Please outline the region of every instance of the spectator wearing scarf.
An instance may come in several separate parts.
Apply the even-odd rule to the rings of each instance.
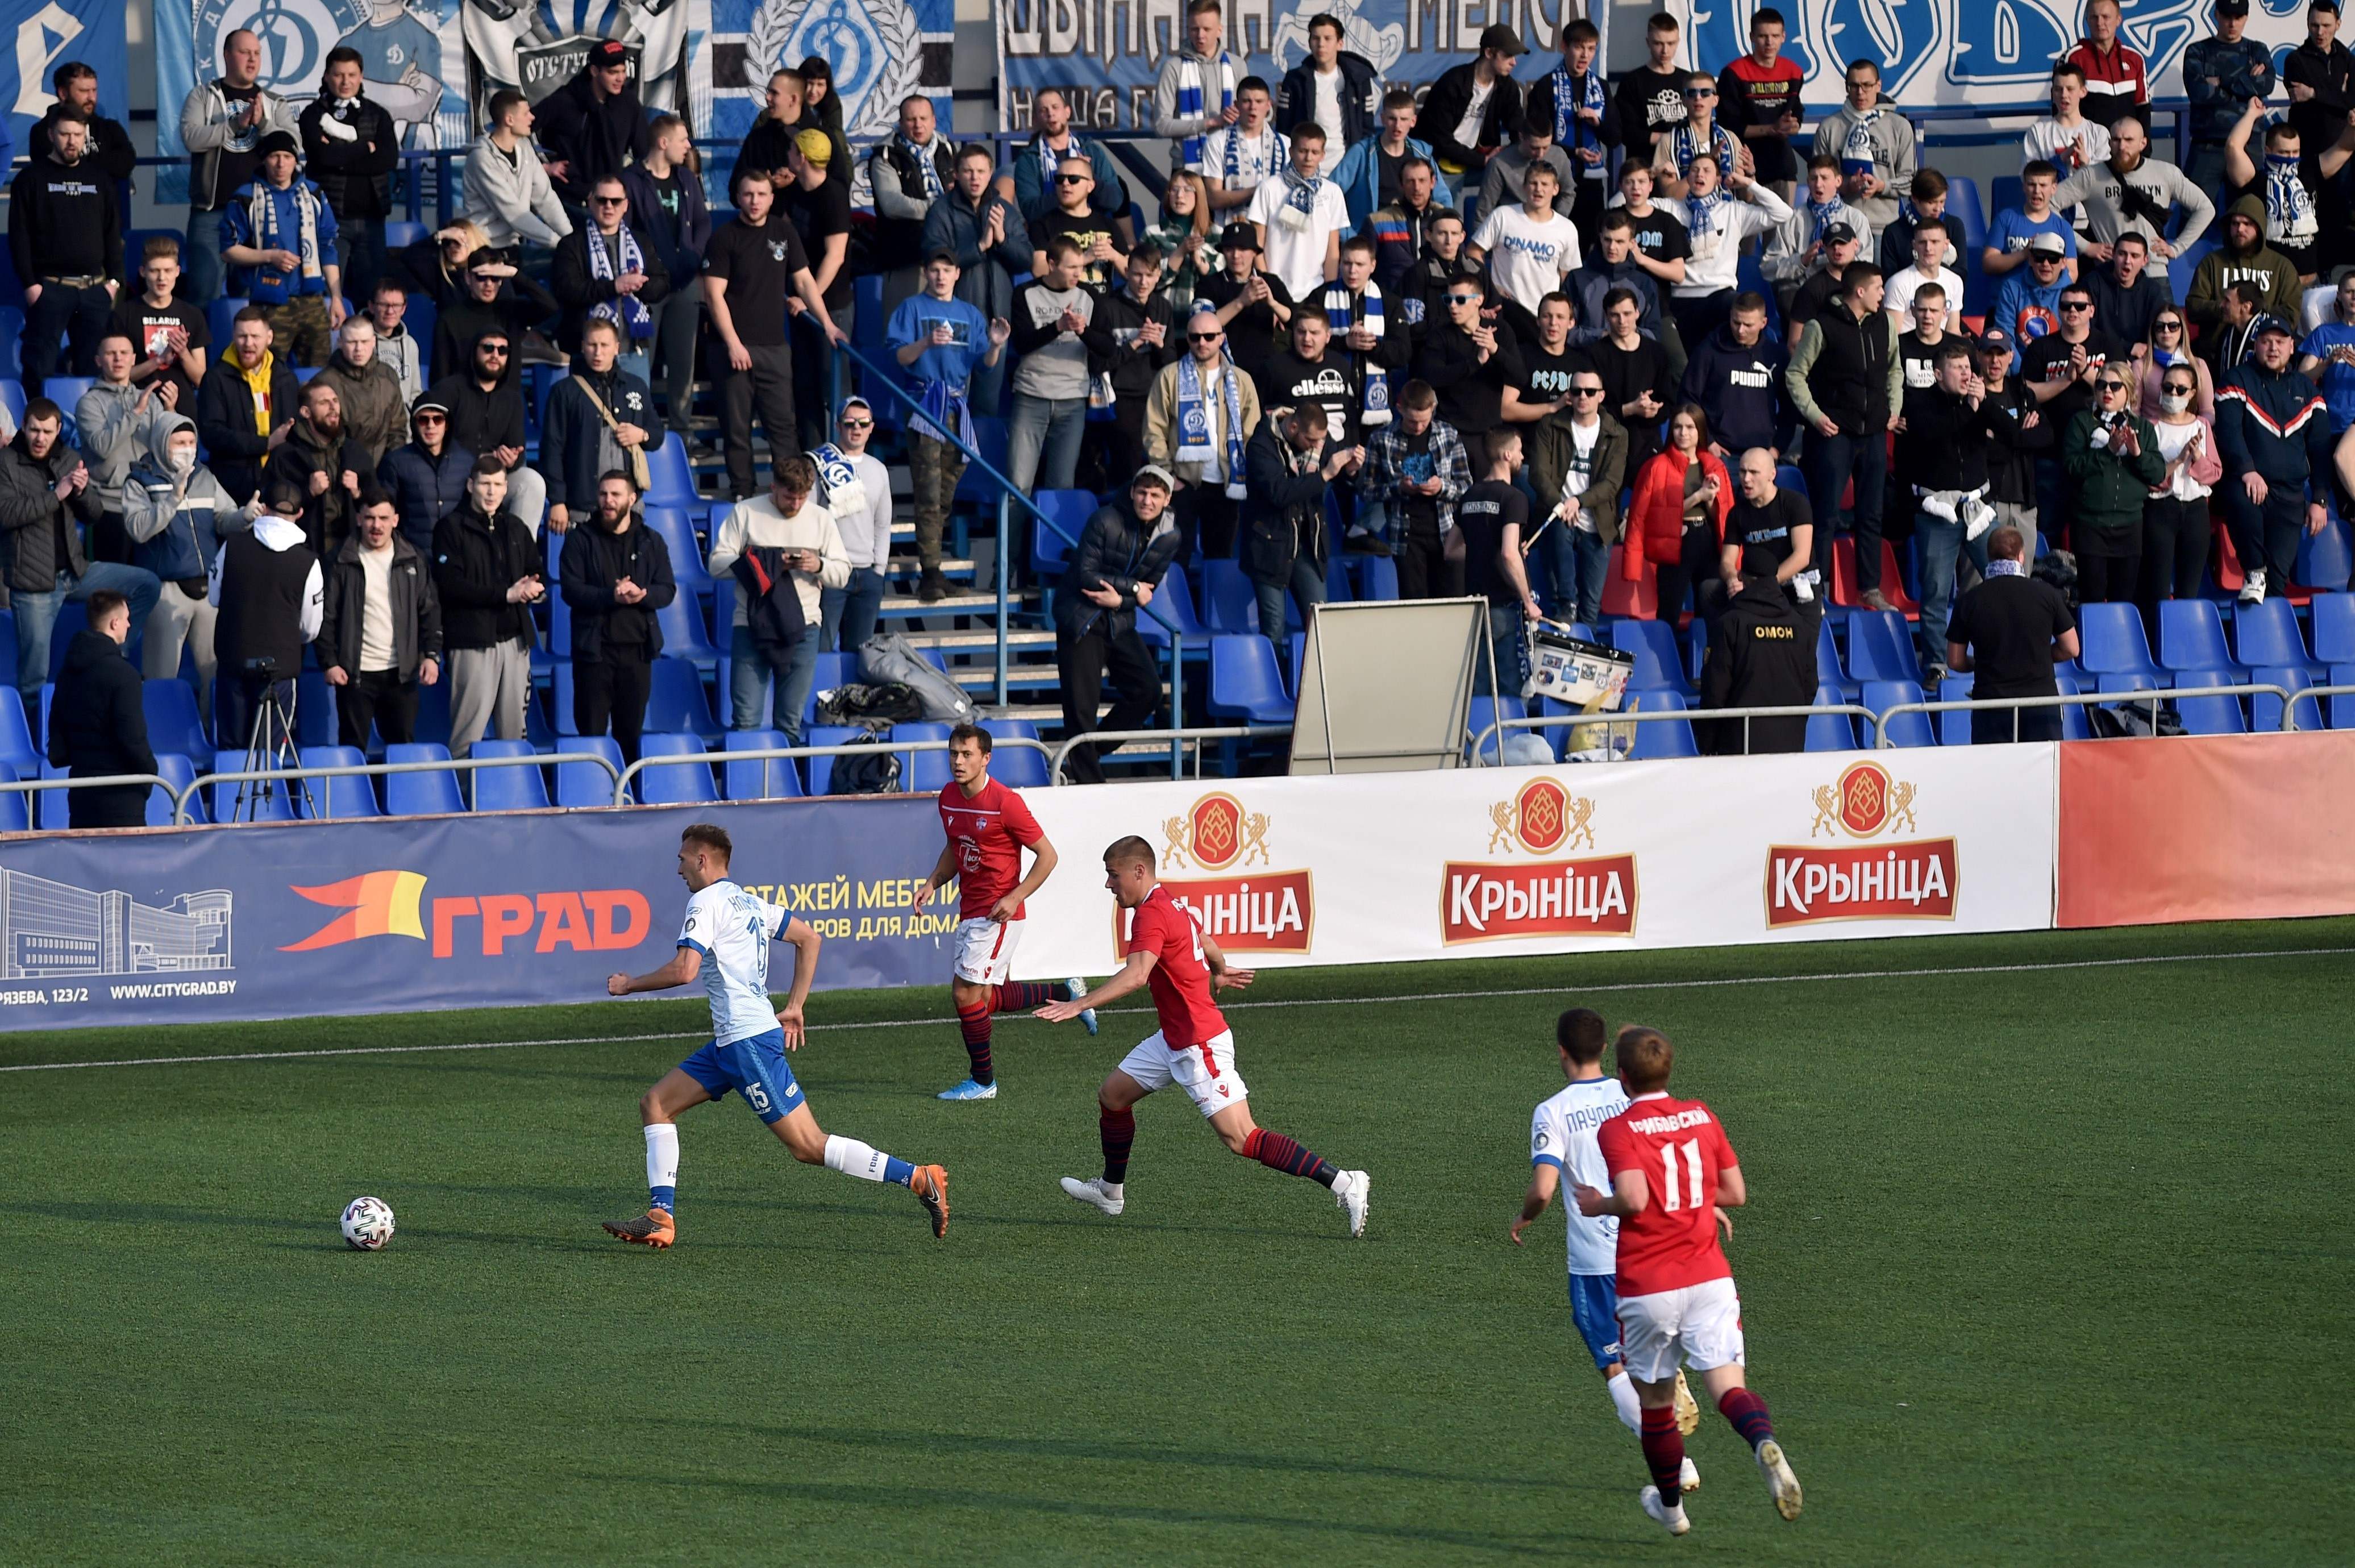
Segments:
[[[1337,272],[1339,238],[1348,227],[1347,205],[1338,188],[1319,174],[1327,141],[1321,126],[1304,124],[1292,133],[1293,161],[1279,178],[1261,185],[1246,210],[1249,219],[1259,227],[1264,268],[1283,281],[1293,300],[1306,302]]]
[[[670,277],[658,248],[630,221],[627,197],[621,179],[608,176],[592,186],[589,219],[558,244],[550,278],[552,292],[564,311],[559,329],[559,346],[577,352],[581,328],[591,318],[611,321],[619,328],[624,370],[645,380],[648,350],[656,326],[650,306],[669,293]],[[618,286],[623,279],[636,279],[629,292]]]
[[[1203,172],[1204,148],[1209,133],[1223,124],[1231,124],[1240,72],[1223,45],[1223,20],[1220,0],[1189,0],[1185,21],[1188,47],[1165,57],[1156,80],[1154,96],[1154,134],[1174,140],[1172,169]]]
[[[1398,332],[1389,330],[1382,291],[1372,276],[1375,254],[1371,240],[1354,236],[1343,244],[1339,276],[1325,291],[1323,303],[1335,341],[1348,350],[1354,358],[1361,377],[1359,426],[1369,430],[1391,423],[1394,389],[1391,372],[1403,372],[1412,357],[1411,336],[1401,323]],[[1351,338],[1352,332],[1369,335],[1370,341]]]
[[[948,437],[972,444],[975,439],[967,400],[975,364],[994,368],[1002,357],[1008,328],[1003,317],[993,321],[956,293],[961,272],[954,252],[943,247],[929,253],[924,261],[924,292],[900,304],[885,327],[884,339],[902,372],[916,388],[923,412],[908,424],[909,460],[913,487],[913,507],[922,575],[918,593],[934,603],[948,591],[941,568],[943,538],[951,503],[967,460]]]
[[[873,236],[875,253],[893,262],[883,282],[883,305],[887,317],[900,303],[920,290],[922,232],[931,207],[943,198],[954,178],[954,148],[937,131],[931,100],[919,96],[910,96],[900,106],[893,135],[877,146],[867,164],[877,220]]]
[[[261,160],[256,176],[238,190],[218,219],[223,258],[229,265],[229,286],[269,312],[275,352],[293,364],[319,365],[334,348],[330,336],[343,320],[336,219],[318,187],[297,174],[295,138],[282,130],[265,134],[258,144]],[[291,268],[279,259],[285,254],[296,259]]]
[[[1209,560],[1232,556],[1238,502],[1244,498],[1245,443],[1263,416],[1256,382],[1233,365],[1215,306],[1199,300],[1188,319],[1184,352],[1176,362],[1163,367],[1146,402],[1145,440],[1148,460],[1171,471],[1180,482],[1174,507],[1186,539],[1179,559],[1188,559],[1197,541]]]

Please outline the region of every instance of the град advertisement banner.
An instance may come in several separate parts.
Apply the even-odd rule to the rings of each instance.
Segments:
[[[735,880],[806,919],[825,935],[817,983],[826,988],[943,983],[958,911],[953,896],[911,907],[940,851],[938,815],[929,797],[893,798],[240,827],[120,836],[22,837],[0,846],[0,1029],[160,1024],[595,1000],[612,972],[655,969],[672,955],[687,894],[674,863],[681,828],[697,820],[719,821],[735,839]]]
[[[14,48],[0,56],[0,87],[8,107],[5,131],[7,156],[22,156],[47,150],[31,145],[30,130],[55,102],[50,79],[56,66],[66,61],[81,61],[98,72],[101,112],[122,123],[129,119],[126,91],[126,34],[122,0],[11,0],[4,6]]]

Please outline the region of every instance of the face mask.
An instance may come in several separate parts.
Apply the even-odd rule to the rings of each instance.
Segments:
[[[169,466],[176,474],[184,475],[191,472],[196,464],[197,454],[194,450],[176,449],[169,452],[168,456]]]
[[[2185,411],[2191,404],[2192,395],[2188,393],[2179,394],[2162,393],[2159,401],[2163,410],[2169,414],[2179,414]]]

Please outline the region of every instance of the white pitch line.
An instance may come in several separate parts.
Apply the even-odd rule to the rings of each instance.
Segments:
[[[1550,995],[1563,996],[1745,986],[1889,980],[1897,978],[2058,971],[2168,964],[2355,955],[2355,946],[2147,955],[2106,959],[1654,981],[1415,993],[1388,996],[1275,999],[1220,1002],[1221,1010],[1376,1005]],[[625,1035],[191,1055],[100,1061],[0,1065],[0,1072],[312,1059],[365,1055],[644,1042],[703,1036],[705,1029]],[[853,1021],[823,1026],[826,1032],[931,1026],[943,1022],[940,1016],[917,1019]],[[1141,1006],[1104,1008],[1108,1012],[1148,1010]]]

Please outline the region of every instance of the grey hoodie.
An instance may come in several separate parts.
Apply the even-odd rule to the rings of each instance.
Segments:
[[[192,582],[206,579],[225,537],[250,527],[250,514],[230,498],[201,462],[190,471],[183,486],[168,464],[168,439],[177,430],[196,431],[193,420],[168,410],[150,423],[140,461],[132,470],[123,487],[125,530],[135,547],[135,562],[167,581]]]
[[[115,387],[101,380],[96,382],[79,399],[75,411],[80,449],[105,512],[119,515],[124,511],[123,483],[133,464],[149,455],[148,437],[158,414],[170,414],[159,396],[153,395],[154,381],[146,388],[127,382]]]

